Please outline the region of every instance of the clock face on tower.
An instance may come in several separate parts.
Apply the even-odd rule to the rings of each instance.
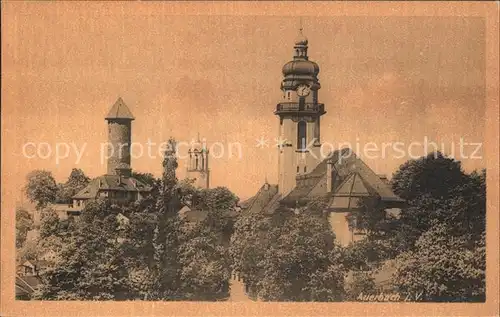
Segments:
[[[310,93],[310,87],[308,85],[302,84],[298,86],[296,90],[298,96],[303,97],[308,96]]]

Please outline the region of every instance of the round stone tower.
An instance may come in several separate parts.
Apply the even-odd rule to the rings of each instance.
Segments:
[[[131,122],[135,119],[129,109],[120,97],[115,103],[108,114],[105,119],[108,123],[108,146],[107,175],[117,175],[118,173],[130,175],[131,169],[130,151],[131,139]]]

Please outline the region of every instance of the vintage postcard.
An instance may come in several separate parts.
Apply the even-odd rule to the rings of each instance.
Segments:
[[[6,1],[2,3],[1,301],[0,316],[351,316],[356,315],[499,316],[499,195],[498,2],[98,2]]]

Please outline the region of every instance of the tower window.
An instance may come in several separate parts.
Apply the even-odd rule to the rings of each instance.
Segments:
[[[308,172],[307,171],[307,167],[305,165],[304,167],[304,173]]]
[[[297,173],[301,172],[300,171],[299,166],[297,166]]]
[[[306,131],[307,125],[305,121],[301,121],[298,123],[297,136],[297,149],[301,150],[305,150],[306,148]]]
[[[291,100],[291,93],[289,90],[287,93],[287,99],[290,100]]]

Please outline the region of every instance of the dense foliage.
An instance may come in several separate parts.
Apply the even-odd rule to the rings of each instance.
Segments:
[[[136,179],[145,184],[150,186],[154,186],[157,180],[152,173],[144,173],[133,171],[131,176]]]
[[[44,259],[50,263],[41,276],[43,282],[36,298],[42,299],[131,300],[226,300],[229,295],[232,273],[238,275],[244,282],[247,293],[251,298],[266,301],[320,301],[359,300],[359,294],[377,294],[381,289],[380,273],[390,266],[390,277],[383,281],[383,288],[402,294],[422,294],[422,301],[485,301],[485,261],[486,171],[465,173],[459,162],[437,153],[406,162],[394,175],[392,182],[393,190],[406,200],[406,206],[397,212],[387,210],[376,199],[362,199],[358,209],[347,217],[351,227],[366,234],[365,239],[355,242],[344,248],[338,246],[324,210],[326,202],[319,200],[303,204],[281,205],[272,212],[239,212],[237,197],[225,187],[206,189],[194,188],[192,180],[178,181],[176,175],[177,161],[174,141],[170,140],[163,162],[163,175],[159,180],[146,173],[135,173],[136,177],[154,188],[149,196],[128,205],[112,205],[109,201],[99,200],[88,203],[78,219],[60,220],[49,204],[64,196],[49,173],[45,171],[33,171],[27,179],[26,192],[42,214],[39,241],[25,241],[27,232],[34,227],[30,214],[22,210],[16,211],[18,261]],[[83,172],[75,169],[63,187],[67,193],[76,191],[88,181]]]
[[[26,240],[27,234],[31,229],[32,231],[34,225],[32,216],[27,210],[23,209],[17,209],[16,212],[16,248],[21,248],[24,244]]]
[[[72,203],[72,197],[80,191],[87,186],[90,181],[90,178],[86,176],[82,170],[80,169],[73,168],[66,182],[62,184],[58,184],[58,191],[56,197],[56,203]]]
[[[120,210],[104,201],[97,201],[88,204],[77,225],[72,227],[71,234],[64,241],[64,246],[60,252],[60,261],[48,269],[42,276],[43,283],[37,295],[39,299],[83,300],[128,299],[128,287],[127,270],[123,263],[124,256],[118,236],[118,222],[116,216]]]
[[[395,270],[391,284],[393,289],[405,293],[417,293],[424,292],[423,300],[434,301],[473,301],[484,300],[485,266],[485,259],[486,179],[485,171],[466,174],[461,168],[460,162],[444,156],[440,153],[431,153],[425,157],[407,162],[395,173],[392,182],[394,191],[407,200],[407,206],[397,215],[388,214],[384,209],[365,200],[362,207],[371,206],[352,214],[353,223],[367,233],[366,239],[355,243],[347,248],[346,257],[350,259],[350,269],[376,271],[386,260],[394,260]]]
[[[36,204],[37,210],[41,210],[51,203],[55,202],[57,196],[58,188],[55,180],[52,175],[49,171],[39,170],[34,170],[27,175],[27,183],[24,189],[26,194],[30,201]]]
[[[141,174],[142,180],[154,187],[150,196],[128,205],[118,206],[104,200],[91,201],[87,204],[80,217],[61,221],[56,213],[49,208],[43,209],[40,230],[40,239],[36,244],[38,251],[34,252],[30,249],[23,250],[23,256],[32,259],[45,258],[50,254],[50,265],[41,276],[43,282],[36,295],[37,299],[91,300],[124,299],[163,300],[210,300],[227,298],[229,293],[230,261],[227,250],[232,228],[232,215],[238,199],[233,193],[223,187],[205,190],[194,188],[190,182],[178,182],[176,176],[177,161],[174,141],[170,140],[163,162],[164,172],[161,180],[156,180],[148,174]],[[190,222],[179,217],[179,211],[186,202],[197,213],[207,217]]]
[[[444,224],[436,224],[419,238],[414,249],[403,253],[398,256],[394,282],[400,291],[407,293],[414,293],[423,292],[424,300],[433,301],[485,301],[485,243],[484,236],[472,246],[469,240],[463,236],[456,236],[452,233],[453,229]]]
[[[283,207],[269,216],[263,213],[243,215],[239,218],[235,226],[235,232],[231,240],[231,253],[234,265],[234,270],[243,278],[251,296],[262,300],[275,301],[334,301],[341,300],[343,295],[343,288],[344,270],[341,250],[335,245],[334,236],[329,226],[326,218],[319,213],[315,206],[310,205],[297,214]]]

